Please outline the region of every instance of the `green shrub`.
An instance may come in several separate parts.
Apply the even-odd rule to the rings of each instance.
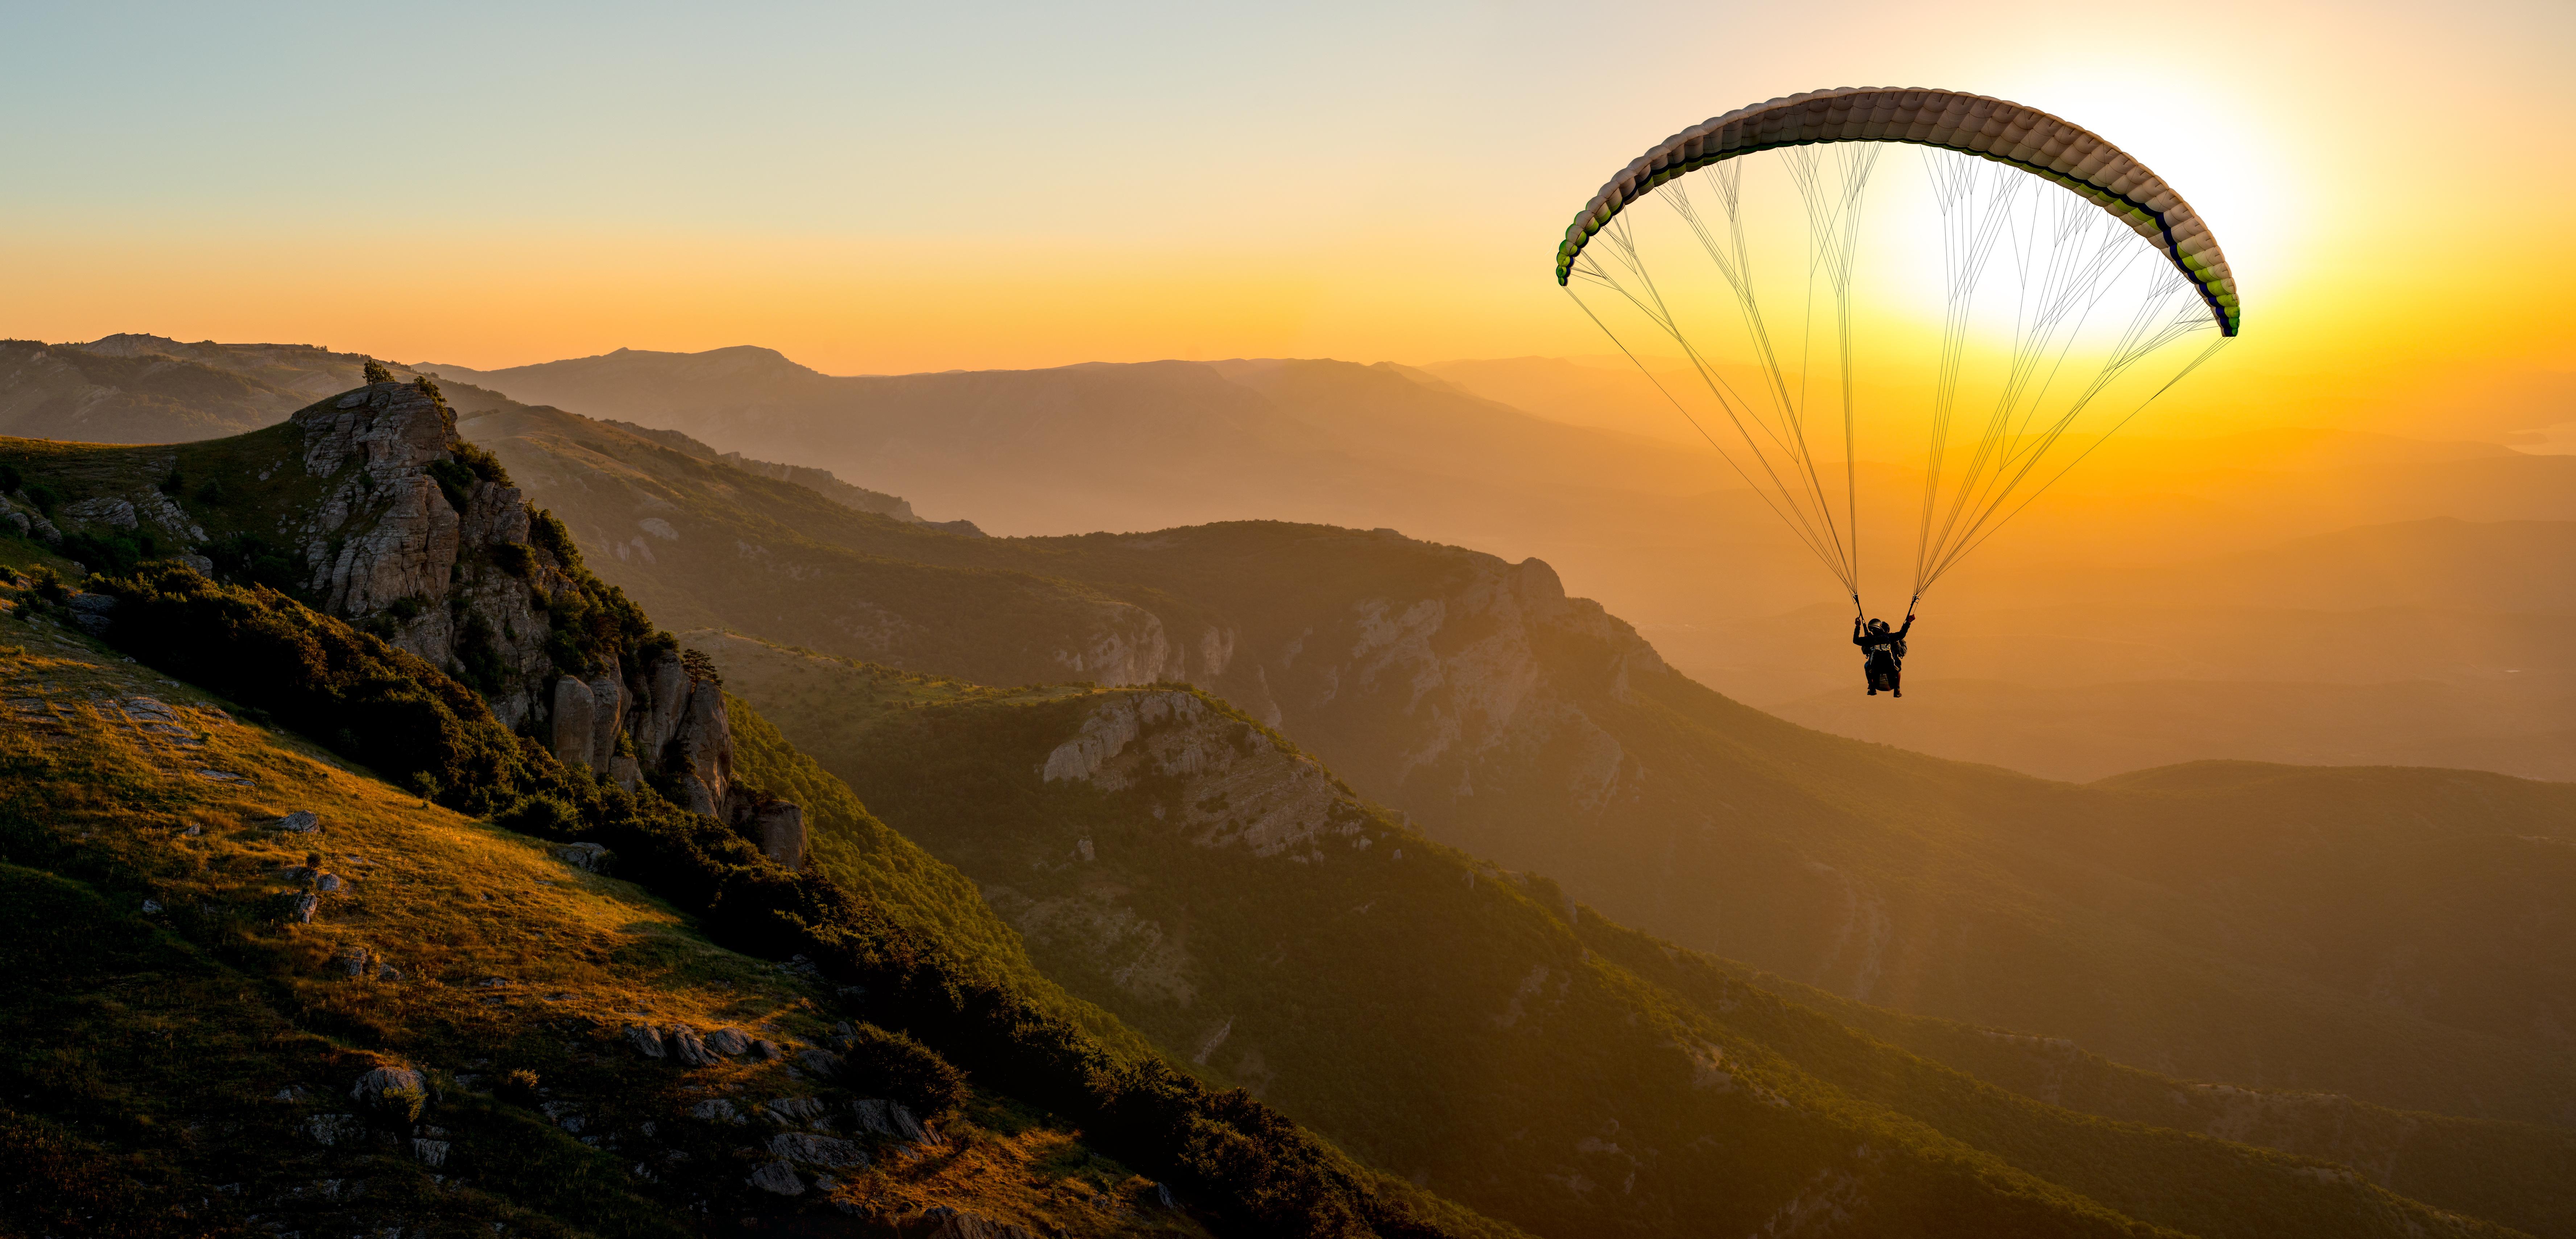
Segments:
[[[458,438],[453,447],[453,457],[479,479],[502,486],[512,485],[509,475],[497,456],[480,446]]]
[[[125,573],[158,553],[157,539],[148,532],[102,535],[86,532],[67,534],[57,548],[60,554],[88,567],[91,572],[113,575]]]
[[[460,514],[466,511],[476,476],[468,465],[452,460],[437,460],[425,465],[424,470],[439,487],[449,506]]]
[[[560,565],[569,570],[581,568],[582,562],[576,543],[567,526],[547,509],[532,509],[529,542],[553,555]]]
[[[942,1116],[963,1102],[967,1092],[965,1077],[956,1067],[908,1035],[865,1023],[857,1025],[846,1055],[853,1076],[927,1120]]]
[[[521,798],[495,818],[496,823],[512,830],[544,838],[563,839],[575,836],[583,825],[579,813],[561,798],[548,795],[536,795]]]
[[[205,554],[214,564],[217,578],[233,583],[263,587],[309,602],[314,601],[306,588],[312,574],[301,550],[276,543],[255,533],[236,532],[202,548]]]
[[[505,542],[492,546],[491,553],[493,562],[509,575],[523,580],[531,577],[536,566],[533,550],[523,543]]]
[[[369,385],[394,381],[390,370],[375,359],[370,358],[365,360],[363,367],[363,382]]]

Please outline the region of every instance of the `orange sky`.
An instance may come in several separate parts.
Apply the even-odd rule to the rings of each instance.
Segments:
[[[1942,85],[2040,105],[2105,133],[2184,188],[2227,246],[2246,301],[2245,338],[2176,404],[2175,418],[2392,427],[2476,437],[2576,420],[2576,246],[2564,224],[2576,174],[2576,10],[2562,3],[2411,6],[2188,4],[2070,16],[2063,5],[1765,7],[1629,6],[1617,16],[1499,3],[1209,13],[1197,7],[887,13],[753,8],[713,26],[688,9],[524,12],[456,7],[372,19],[75,13],[28,19],[0,57],[0,95],[23,122],[0,140],[11,174],[0,194],[1,333],[56,341],[138,330],[198,339],[306,341],[397,358],[493,367],[630,347],[684,350],[757,342],[836,374],[1252,354],[1407,360],[1602,352],[1548,275],[1564,222],[1610,172],[1671,131],[1743,103],[1833,84]]]

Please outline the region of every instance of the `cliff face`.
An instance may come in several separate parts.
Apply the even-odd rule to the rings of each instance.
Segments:
[[[457,435],[454,414],[433,386],[385,381],[327,398],[292,414],[286,425],[233,440],[165,449],[99,449],[65,454],[51,466],[55,490],[80,496],[56,507],[57,539],[87,537],[91,546],[133,545],[210,572],[250,541],[292,556],[289,577],[309,603],[441,668],[482,692],[503,725],[538,738],[562,761],[610,776],[631,789],[649,779],[688,808],[733,823],[791,866],[805,855],[801,814],[735,781],[729,720],[712,667],[686,658],[668,639],[652,640],[642,613],[584,569],[567,539],[545,535],[554,520],[529,504],[497,462],[467,446]],[[13,510],[34,526],[44,516],[22,501]]]
[[[1534,558],[1515,564],[1487,555],[1439,548],[1447,570],[1427,588],[1364,596],[1304,615],[1297,626],[1243,639],[1241,657],[1185,673],[1289,734],[1315,738],[1330,760],[1363,788],[1464,834],[1474,831],[1479,800],[1542,795],[1567,817],[1589,819],[1628,795],[1647,774],[1643,764],[1596,715],[1599,700],[1629,701],[1632,676],[1666,674],[1665,662],[1633,629],[1590,600],[1567,597],[1554,569]]]
[[[530,554],[518,574],[501,571],[495,555],[504,546],[528,548],[530,515],[518,489],[468,474],[462,510],[429,473],[430,467],[455,461],[453,419],[444,406],[411,384],[381,383],[314,405],[290,419],[301,435],[300,469],[323,485],[322,497],[292,529],[313,572],[307,587],[326,611],[357,623],[384,616],[391,642],[445,669],[460,670],[459,644],[478,623],[504,672],[497,691],[486,688],[497,716],[512,728],[550,712],[544,685],[550,665],[543,645],[551,627],[540,609],[577,588],[550,554]]]

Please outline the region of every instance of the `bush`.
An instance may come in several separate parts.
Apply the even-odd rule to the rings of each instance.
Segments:
[[[553,839],[572,838],[583,826],[579,813],[561,798],[547,795],[521,797],[495,819],[495,823],[517,832]]]
[[[374,359],[368,357],[363,364],[363,382],[370,385],[395,381],[389,369]]]
[[[263,587],[303,601],[312,601],[307,588],[311,573],[301,550],[276,543],[252,532],[237,532],[203,547],[205,555],[214,563],[217,578],[233,583]]]
[[[459,438],[454,443],[453,454],[456,461],[464,465],[476,478],[502,486],[512,486],[510,478],[497,456],[477,445]]]
[[[907,1035],[864,1023],[857,1025],[846,1056],[852,1075],[926,1120],[936,1119],[960,1105],[968,1094],[964,1074],[933,1051]]]
[[[461,514],[467,510],[475,478],[471,467],[453,460],[437,460],[425,465],[424,470],[439,487],[451,508]]]
[[[88,567],[91,572],[113,575],[128,572],[158,553],[157,539],[148,532],[102,536],[86,532],[67,534],[56,549],[60,554]]]

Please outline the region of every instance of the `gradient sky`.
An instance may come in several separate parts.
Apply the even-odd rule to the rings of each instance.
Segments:
[[[287,341],[488,368],[631,347],[688,350],[758,342],[835,374],[1267,354],[1409,361],[1602,351],[1548,275],[1553,246],[1575,208],[1632,156],[1677,129],[1743,103],[1830,85],[1935,85],[1996,95],[2056,111],[2121,143],[2185,190],[2223,239],[2246,297],[2246,336],[2192,391],[2200,415],[2488,436],[2576,420],[2576,240],[2565,225],[2576,186],[2576,5],[2547,1],[2441,5],[2166,4],[2153,7],[1661,4],[704,6],[125,7],[13,4],[1,19],[0,334],[60,341],[138,330],[192,339]]]

